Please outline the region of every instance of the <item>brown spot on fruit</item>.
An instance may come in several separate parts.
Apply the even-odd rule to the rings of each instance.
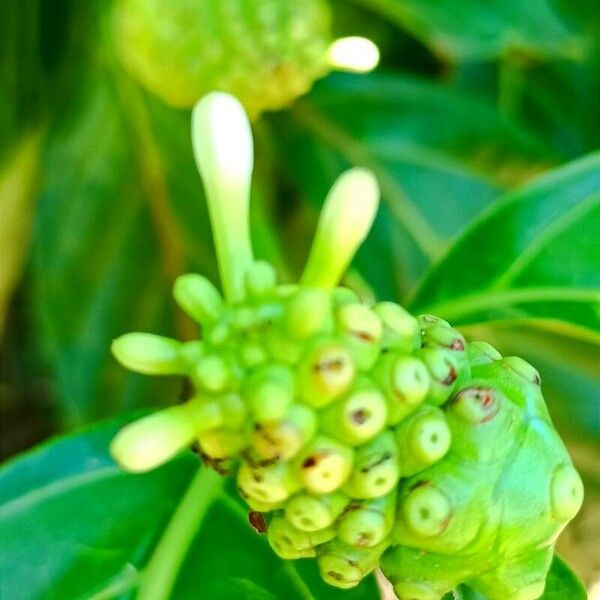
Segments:
[[[267,530],[267,525],[265,520],[263,516],[260,512],[254,511],[250,511],[248,514],[248,520],[250,525],[260,534],[264,534]]]
[[[371,414],[367,411],[363,409],[359,409],[354,411],[351,415],[352,420],[357,424],[361,425],[365,423],[368,419],[370,415]]]
[[[448,375],[446,377],[441,383],[444,385],[448,386],[452,384],[456,381],[458,375],[456,370],[453,365],[447,362],[447,364],[449,367]]]

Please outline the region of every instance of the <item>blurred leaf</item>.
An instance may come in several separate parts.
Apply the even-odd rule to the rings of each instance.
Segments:
[[[373,578],[349,592],[329,588],[311,574],[301,580],[293,563],[278,559],[265,540],[251,529],[242,508],[237,503],[220,492],[220,480],[212,471],[193,478],[198,469],[198,460],[190,453],[185,453],[158,470],[140,476],[123,473],[106,453],[109,441],[126,420],[122,418],[49,443],[4,467],[0,474],[0,518],[3,534],[0,540],[1,596],[13,600],[36,598],[128,598],[141,580],[152,587],[156,575],[164,575],[164,563],[172,560],[177,580],[173,593],[160,598],[195,599],[201,590],[203,597],[226,600],[243,597],[262,600],[286,597],[292,600],[366,600],[378,597]],[[212,496],[219,499],[202,521],[201,504]],[[173,544],[173,535],[180,541],[192,545],[190,549]],[[182,513],[180,500],[183,494],[188,506]],[[203,529],[196,535],[199,520]]]
[[[559,0],[555,3],[573,20],[586,36],[585,52],[579,61],[573,62],[556,62],[540,65],[536,68],[526,70],[523,89],[526,112],[523,117],[551,144],[564,156],[575,157],[600,147],[600,121],[597,117],[598,110],[597,99],[600,95],[600,11],[595,3],[584,0]]]
[[[382,14],[428,44],[438,54],[449,59],[477,60],[493,58],[508,52],[517,52],[536,57],[571,58],[579,56],[582,50],[582,40],[572,26],[557,10],[555,4],[547,0],[491,0],[484,2],[473,0],[459,1],[447,0],[353,0],[359,4]]]
[[[395,299],[404,295],[430,262],[442,252],[448,240],[498,195],[500,186],[524,179],[552,160],[547,151],[526,133],[514,127],[493,109],[471,98],[438,85],[395,74],[374,74],[369,76],[333,75],[317,85],[306,101],[298,102],[292,112],[293,120],[278,118],[276,124],[286,142],[280,153],[300,187],[311,200],[321,202],[334,179],[345,166],[360,164],[369,167],[376,173],[383,192],[383,202],[375,227],[355,264],[382,298]]]
[[[2,6],[3,33],[0,37],[0,79],[3,83],[0,87],[0,158],[4,158],[4,154],[11,151],[16,140],[21,136],[23,131],[33,126],[33,121],[39,116],[43,66],[41,59],[40,47],[41,29],[39,17],[40,0],[7,0]]]
[[[3,333],[7,309],[13,292],[21,277],[21,273],[28,251],[34,200],[37,191],[40,150],[42,135],[41,131],[31,132],[22,139],[13,152],[8,156],[5,164],[0,165],[0,211],[3,221],[0,231],[0,255],[2,259],[0,266],[0,334]]]
[[[479,217],[455,243],[444,258],[431,268],[411,302],[415,310],[431,312],[449,319],[458,325],[519,318],[543,319],[547,327],[567,332],[574,337],[598,339],[600,329],[598,305],[600,298],[600,273],[596,267],[600,262],[600,247],[595,242],[600,219],[600,154],[596,153],[557,170],[539,179],[534,183],[507,195]]]
[[[124,475],[107,454],[107,444],[122,423],[114,422],[96,427],[85,432],[51,442],[8,464],[0,472],[0,518],[3,534],[1,540],[2,577],[0,583],[3,598],[21,599],[68,598],[90,597],[118,581],[134,581],[141,566],[147,558],[197,467],[197,461],[188,455],[150,474],[135,476]]]
[[[477,219],[440,262],[433,266],[425,278],[412,303],[414,311],[434,313],[450,320],[472,338],[483,339],[497,345],[503,354],[518,354],[535,364],[542,374],[545,395],[560,432],[569,438],[582,436],[597,439],[600,423],[597,406],[598,394],[598,357],[600,342],[600,281],[597,266],[600,262],[600,249],[595,242],[600,220],[600,154],[593,154],[547,175],[500,200]]]

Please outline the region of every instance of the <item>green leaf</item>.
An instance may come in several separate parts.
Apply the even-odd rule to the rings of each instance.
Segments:
[[[501,0],[493,0],[483,3],[476,0],[466,0],[458,3],[453,0],[438,0],[434,2],[427,0],[354,0],[360,4],[379,13],[408,31],[427,44],[438,54],[449,59],[490,59],[509,52],[521,53],[532,57],[571,58],[578,57],[582,50],[582,40],[569,22],[556,8],[554,3],[547,0],[515,0],[508,2]]]
[[[220,478],[210,471],[198,470],[198,459],[187,451],[159,469],[141,476],[123,473],[107,454],[108,444],[118,429],[133,416],[129,416],[53,441],[6,465],[0,472],[0,525],[3,533],[0,539],[0,594],[12,600],[63,598],[92,598],[96,600],[129,596],[140,584],[145,598],[179,599],[197,598],[200,590],[209,597],[224,599],[246,597],[262,600],[285,597],[291,600],[324,599],[366,600],[378,597],[374,580],[370,578],[357,588],[347,593],[328,587],[315,576],[314,565],[303,566],[297,571],[294,563],[280,560],[269,547],[265,538],[255,533],[247,523],[246,513],[239,503],[221,491]],[[172,576],[174,585],[171,595],[169,580]]]
[[[35,224],[32,268],[33,306],[38,319],[39,339],[55,381],[55,392],[60,414],[65,424],[81,423],[126,407],[173,400],[178,386],[125,374],[112,358],[109,350],[111,339],[131,329],[146,330],[167,334],[172,333],[170,288],[171,279],[169,268],[173,256],[158,243],[155,226],[157,222],[151,215],[148,196],[140,185],[140,166],[131,141],[132,135],[118,106],[118,90],[109,76],[93,73],[84,78],[78,91],[66,105],[50,131],[46,150],[42,160],[43,182]]]
[[[1,581],[2,597],[15,599],[60,597],[69,598],[91,597],[110,585],[134,580],[178,502],[197,466],[197,462],[192,456],[185,456],[149,474],[135,477],[123,474],[107,454],[107,444],[122,423],[117,421],[47,444],[5,466],[0,473],[0,521],[2,525]]]
[[[362,274],[375,288],[380,298],[393,299],[403,296],[428,265],[443,252],[449,239],[461,231],[465,224],[498,196],[501,187],[519,181],[552,160],[542,145],[507,121],[492,107],[441,86],[398,74],[331,75],[317,85],[307,100],[297,103],[292,112],[293,119],[276,118],[277,129],[285,143],[280,153],[303,193],[315,202],[321,202],[328,188],[342,169],[352,165],[365,165],[375,172],[382,188],[383,200],[375,226],[356,262]]]
[[[567,598],[570,600],[586,600],[588,596],[586,591],[583,585],[576,575],[566,563],[559,556],[555,555],[548,576],[545,591],[540,600],[563,600]]]
[[[435,264],[424,279],[411,304],[416,311],[437,313],[459,325],[513,319],[536,319],[542,321],[545,326],[578,338],[597,340],[600,332],[600,273],[597,267],[600,262],[600,247],[595,243],[600,217],[600,153],[595,153],[546,175],[532,184],[505,196],[478,218],[456,242],[443,259]]]

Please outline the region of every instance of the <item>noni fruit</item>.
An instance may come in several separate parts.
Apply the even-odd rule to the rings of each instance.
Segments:
[[[132,370],[152,375],[178,374],[189,378],[195,391],[189,402],[154,413],[124,428],[113,441],[112,453],[126,470],[143,471],[156,467],[195,442],[207,465],[236,478],[238,490],[277,554],[285,559],[316,558],[324,581],[342,588],[353,587],[380,565],[401,599],[438,600],[464,581],[491,600],[535,600],[543,591],[557,536],[582,505],[582,482],[551,422],[543,400],[539,373],[520,357],[504,357],[486,342],[468,341],[445,320],[427,314],[414,317],[395,302],[367,305],[351,290],[337,284],[370,228],[378,205],[378,187],[372,173],[358,167],[340,176],[324,204],[308,263],[298,284],[281,284],[272,265],[253,259],[248,221],[249,186],[253,155],[250,128],[240,103],[224,93],[212,93],[199,102],[193,113],[193,145],[208,197],[224,294],[201,274],[182,275],[174,285],[175,300],[201,327],[201,340],[185,343],[147,333],[128,333],[113,342],[116,359]]]
[[[253,116],[265,110],[280,109],[310,89],[313,82],[328,71],[327,53],[330,42],[330,11],[326,0],[170,0],[117,0],[114,13],[114,40],[122,63],[133,78],[169,104],[178,107],[192,107],[203,94],[215,89],[235,94]]]

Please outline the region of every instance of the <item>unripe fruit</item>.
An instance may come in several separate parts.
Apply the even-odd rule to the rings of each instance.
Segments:
[[[356,449],[355,466],[344,488],[349,495],[356,498],[375,498],[389,493],[396,485],[400,476],[400,471],[398,457],[398,452],[394,437],[391,431],[385,431],[372,441]]]
[[[323,409],[320,415],[320,427],[331,436],[351,445],[358,445],[366,442],[381,432],[387,420],[387,406],[383,393],[376,388],[367,385],[363,388],[356,389],[343,398]]]
[[[430,537],[438,535],[443,532],[452,516],[452,507],[448,498],[439,490],[435,487],[430,485],[420,485],[411,490],[402,503],[402,510],[408,526],[416,533],[424,537]]]
[[[326,55],[329,42],[330,15],[328,5],[322,0],[249,0],[172,0],[167,3],[156,0],[119,0],[115,6],[114,37],[119,56],[131,76],[170,105],[190,108],[203,94],[213,90],[222,90],[236,95],[252,115],[286,106],[309,89],[313,81],[327,72]]]
[[[338,524],[338,538],[351,546],[362,547],[372,547],[381,543],[390,532],[394,524],[396,504],[396,495],[394,491],[386,495],[360,503],[352,503],[348,505]]]
[[[329,194],[301,285],[278,285],[273,267],[253,260],[244,213],[249,190],[250,142],[246,137],[233,145],[214,139],[212,115],[235,120],[250,135],[240,107],[230,98],[216,93],[195,108],[195,154],[207,186],[226,299],[202,276],[184,276],[176,281],[175,295],[179,303],[202,326],[202,341],[184,343],[148,334],[127,334],[113,343],[114,356],[131,369],[150,374],[187,375],[196,391],[187,403],[160,411],[122,429],[110,450],[125,469],[143,471],[156,467],[197,439],[205,465],[235,476],[239,492],[252,511],[265,513],[268,540],[276,553],[285,559],[316,558],[323,580],[342,589],[353,586],[380,565],[401,598],[439,600],[465,581],[489,600],[532,600],[540,594],[551,562],[556,537],[581,506],[584,487],[552,425],[542,397],[539,373],[521,358],[503,357],[485,342],[469,342],[445,321],[432,315],[412,316],[390,301],[367,307],[353,291],[335,286],[374,218],[378,190],[373,176],[358,168],[344,175]],[[250,519],[264,529],[261,514]]]
[[[337,518],[344,510],[349,502],[349,497],[342,493],[334,492],[334,494],[315,496],[304,493],[299,494],[286,503],[285,510],[285,516],[294,526],[303,531],[315,531],[326,528],[331,526]]]
[[[388,407],[388,423],[392,425],[398,423],[417,408],[420,403],[425,400],[431,384],[431,379],[424,363],[417,358],[405,355],[392,355],[387,357],[387,353],[376,369],[376,375],[386,393],[386,399]]]
[[[406,477],[423,470],[442,459],[450,449],[451,443],[451,432],[443,411],[431,406],[426,406],[406,419],[395,430],[396,441],[398,445],[402,476]]]
[[[324,341],[316,344],[314,348],[304,357],[298,367],[299,371],[299,387],[298,394],[303,401],[312,406],[321,407],[326,405],[345,392],[353,381],[355,373],[355,367],[350,353],[341,343],[333,341]]]
[[[354,456],[352,450],[346,446],[325,437],[317,437],[301,454],[297,463],[298,474],[307,490],[319,494],[326,494],[334,491],[340,487],[351,473]]]

